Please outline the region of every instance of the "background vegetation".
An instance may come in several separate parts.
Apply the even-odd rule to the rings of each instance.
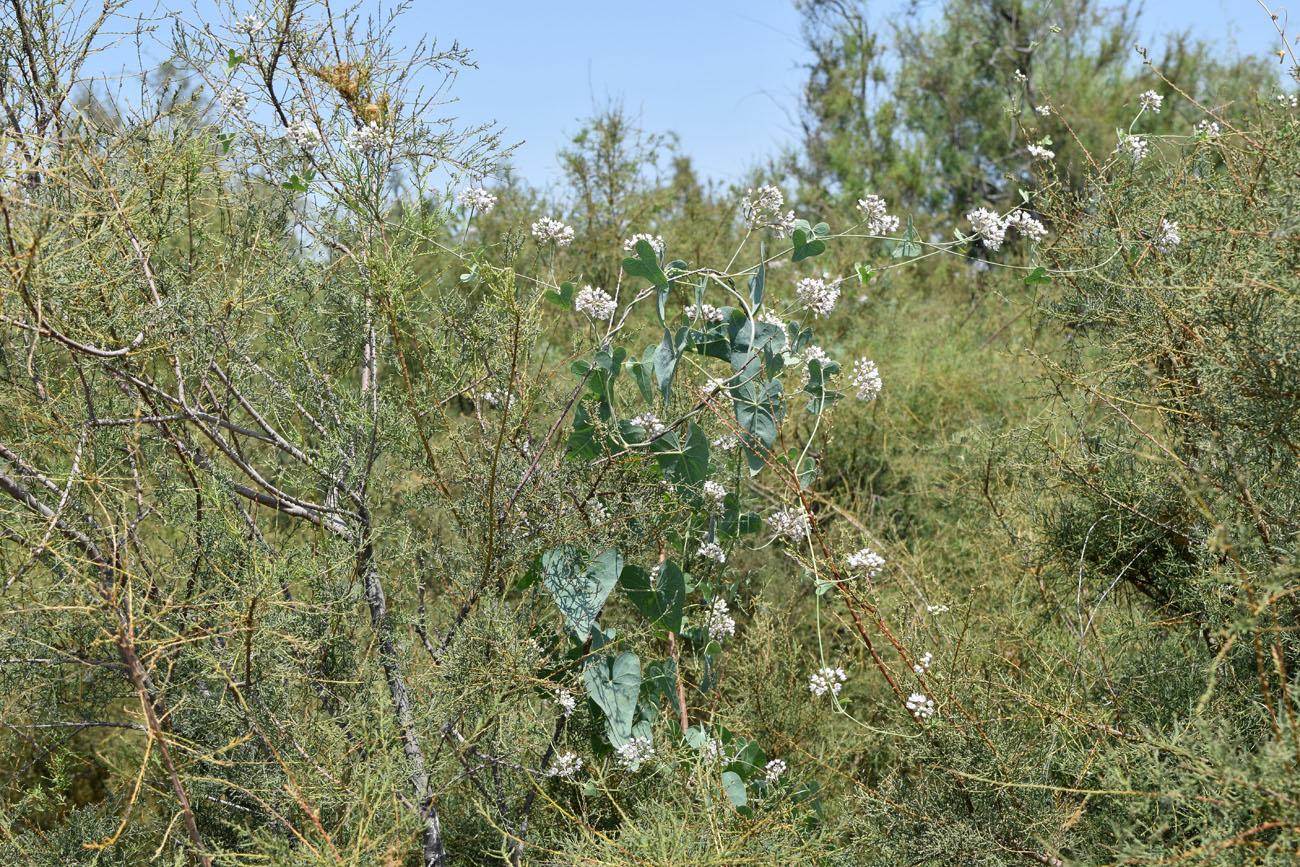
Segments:
[[[558,194],[493,179],[506,152],[494,130],[447,122],[419,81],[451,81],[467,54],[394,45],[401,19],[296,2],[259,5],[251,17],[176,28],[174,61],[151,73],[144,106],[121,106],[85,87],[88,49],[104,38],[100,8],[13,2],[0,15],[4,122],[0,249],[0,863],[113,865],[770,864],[1294,864],[1300,857],[1300,708],[1296,532],[1300,517],[1300,131],[1294,54],[1231,62],[1177,34],[1151,52],[1133,52],[1135,10],[1080,0],[950,0],[929,24],[878,22],[854,2],[802,0],[810,60],[802,102],[802,140],[734,189],[705,184],[667,130],[645,130],[616,105],[597,110],[560,156],[567,184]],[[967,215],[978,208],[1043,221],[1044,238],[982,234]],[[833,314],[815,317],[795,289],[806,278],[840,289]],[[901,225],[873,232],[857,202],[881,194]],[[884,390],[858,401],[855,358],[878,363]],[[618,295],[615,318],[592,315],[587,285]],[[761,185],[780,185],[788,202],[753,213]],[[812,690],[822,668],[844,669],[842,690]],[[542,217],[573,227],[571,243],[545,239]],[[866,548],[884,557],[878,571],[847,559]],[[806,519],[806,535],[773,515]]]

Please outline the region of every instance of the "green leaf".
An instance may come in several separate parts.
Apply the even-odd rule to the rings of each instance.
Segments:
[[[862,285],[866,285],[875,275],[875,271],[867,267],[859,262],[855,264],[855,271]]]
[[[558,293],[554,290],[547,290],[545,294],[546,299],[566,309],[571,309],[575,290],[574,284],[570,282],[566,282],[562,284]]]
[[[654,285],[664,290],[668,288],[668,279],[658,264],[658,260],[653,248],[648,241],[639,240],[635,247],[637,258],[625,258],[622,262],[623,271],[630,276],[644,278]]]
[[[307,184],[298,174],[294,173],[289,180],[281,184],[282,188],[293,191],[300,192],[306,192],[308,188]]]
[[[783,414],[783,403],[781,397],[781,384],[779,380],[773,380],[768,382],[762,393],[758,394],[752,383],[746,382],[732,387],[731,391],[737,420],[743,431],[741,440],[749,456],[751,474],[755,474],[763,467],[763,458],[770,452],[776,439],[778,428],[778,418]]]
[[[829,225],[824,222],[820,222],[812,227],[812,232],[815,237],[823,238],[829,236],[831,231]]]
[[[747,742],[726,767],[727,771],[734,772],[744,780],[748,780],[753,774],[763,768],[767,760],[764,752],[754,740]]]
[[[792,261],[796,262],[819,255],[827,249],[827,243],[820,239],[809,240],[809,230],[802,228],[797,228],[792,233],[793,250]]]
[[[685,576],[679,565],[667,559],[656,571],[653,584],[650,571],[636,566],[626,566],[622,571],[619,581],[627,592],[629,599],[648,620],[656,626],[675,633],[681,630],[686,592]]]
[[[673,378],[678,361],[685,349],[689,329],[684,327],[678,330],[676,343],[669,329],[665,329],[663,339],[655,350],[653,358],[654,371],[665,406],[668,402]]]
[[[571,627],[581,641],[587,641],[609,594],[615,585],[622,570],[623,560],[617,549],[609,548],[584,564],[585,552],[571,545],[566,544],[545,553],[542,562],[542,582],[550,592]]]
[[[647,349],[646,358],[651,360],[643,362],[634,358],[625,362],[624,366],[635,383],[644,401],[652,407],[654,402],[653,359],[654,346]]]
[[[722,783],[723,789],[731,803],[738,809],[747,806],[747,796],[744,781],[738,774],[730,771],[724,771],[722,775]]]
[[[230,132],[228,133],[222,133],[217,136],[217,141],[222,146],[222,155],[227,155],[236,136],[235,132]]]
[[[919,237],[914,227],[912,218],[909,214],[906,229],[902,237],[895,245],[891,254],[892,258],[911,258],[921,255],[922,249],[918,243]]]
[[[708,437],[699,426],[692,422],[688,426],[683,442],[667,436],[656,441],[652,446],[664,477],[670,482],[694,486],[701,484],[708,477],[708,465],[710,453],[710,445]]]
[[[245,57],[236,53],[234,49],[228,49],[227,66],[229,70],[233,70],[237,66],[245,59]]]
[[[603,657],[593,659],[583,671],[583,681],[589,696],[603,712],[606,718],[606,731],[612,745],[617,748],[631,739],[642,678],[638,658],[634,653],[624,652],[613,658]]]
[[[840,364],[834,361],[822,362],[817,359],[811,359],[807,364],[808,381],[801,392],[810,399],[806,411],[817,416],[842,396],[839,392],[828,388],[830,378],[838,374],[840,370]]]
[[[1038,266],[1029,274],[1025,277],[1023,281],[1025,285],[1043,285],[1053,283],[1053,278],[1047,274],[1046,269],[1042,266]]]
[[[760,242],[760,261],[756,273],[749,278],[748,283],[753,311],[757,312],[761,306],[764,295],[765,281],[765,244]]]

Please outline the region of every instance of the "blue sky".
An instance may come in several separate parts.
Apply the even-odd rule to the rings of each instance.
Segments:
[[[518,171],[533,184],[546,187],[560,177],[555,155],[597,105],[619,99],[649,130],[674,131],[703,176],[722,181],[733,180],[797,137],[795,114],[804,58],[798,14],[790,0],[661,0],[652,4],[613,0],[473,0],[417,0],[404,19],[412,38],[426,32],[448,45],[453,39],[472,49],[480,68],[464,71],[452,93],[461,101],[454,111],[467,121],[499,121],[512,141],[524,141],[513,160]],[[1146,43],[1154,45],[1154,34],[1186,27],[1196,36],[1218,42],[1226,53],[1266,53],[1277,49],[1277,37],[1267,16],[1255,0],[1146,0],[1141,29]],[[898,0],[873,4],[883,19],[906,6]],[[136,64],[133,51],[105,55],[100,62]],[[192,17],[188,6],[163,0],[161,8]],[[928,15],[940,6],[938,0],[920,0],[920,15]]]

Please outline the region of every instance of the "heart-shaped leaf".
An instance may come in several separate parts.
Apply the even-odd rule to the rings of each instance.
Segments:
[[[913,258],[920,255],[922,250],[918,242],[919,236],[914,227],[912,217],[909,215],[905,232],[900,240],[895,243],[891,258]]]
[[[793,252],[791,261],[796,262],[819,255],[827,249],[826,241],[818,239],[809,240],[810,230],[799,228],[792,231]]]
[[[241,63],[246,57],[237,54],[233,49],[228,49],[227,65],[228,69],[233,69]]]
[[[644,278],[654,285],[666,290],[668,286],[668,279],[659,265],[656,253],[648,241],[640,239],[635,246],[636,258],[625,258],[622,262],[623,271],[630,276]]]
[[[624,652],[613,658],[603,657],[592,660],[583,671],[583,680],[588,695],[604,713],[606,718],[606,730],[612,745],[616,748],[628,742],[632,736],[636,707],[642,679],[638,657],[634,653]]]
[[[1042,266],[1038,266],[1023,279],[1024,285],[1043,285],[1053,283],[1053,278],[1047,274],[1046,269]]]
[[[575,285],[569,281],[561,284],[559,292],[552,290],[547,290],[545,294],[546,299],[566,309],[572,309],[572,302],[575,292]]]
[[[542,555],[542,582],[551,593],[564,616],[580,641],[586,641],[609,594],[617,582],[623,563],[621,553],[611,547],[584,564],[585,552],[571,545],[563,545]]]

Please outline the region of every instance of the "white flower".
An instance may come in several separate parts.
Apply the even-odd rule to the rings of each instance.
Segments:
[[[321,141],[321,136],[316,126],[310,123],[305,118],[290,126],[285,128],[285,136],[296,149],[303,150],[308,150]]]
[[[1035,110],[1038,115],[1044,117],[1051,115],[1052,109],[1050,105],[1043,104],[1036,107]]]
[[[218,98],[226,109],[233,112],[241,112],[247,106],[248,100],[248,96],[242,91],[235,87],[231,87],[223,90],[218,93]]]
[[[632,425],[639,427],[646,431],[649,436],[657,436],[663,433],[667,428],[654,413],[644,413],[629,420]]]
[[[1055,152],[1045,147],[1034,144],[1028,144],[1027,149],[1028,153],[1036,159],[1049,161],[1055,158]]]
[[[1045,226],[1038,220],[1030,216],[1027,212],[1018,210],[1005,217],[1004,224],[1007,228],[1014,228],[1021,234],[1027,237],[1034,242],[1040,241],[1047,236],[1048,232]]]
[[[703,485],[703,494],[707,504],[708,511],[712,513],[721,513],[724,509],[724,503],[727,492],[726,488],[722,485],[712,480],[706,480]]]
[[[1200,137],[1208,139],[1217,138],[1221,133],[1220,125],[1216,122],[1209,119],[1202,119],[1198,124],[1196,128],[1196,134]]]
[[[651,739],[647,737],[636,737],[616,749],[617,763],[626,770],[632,772],[639,770],[640,765],[655,754]]]
[[[725,756],[725,747],[720,739],[713,737],[707,737],[700,743],[700,750],[706,759],[716,761],[723,759]]]
[[[1117,146],[1117,151],[1130,156],[1134,163],[1139,162],[1149,154],[1149,144],[1143,137],[1123,134]]]
[[[792,231],[795,216],[792,210],[783,215],[780,210],[784,204],[784,196],[778,188],[770,185],[763,185],[757,191],[749,189],[741,202],[742,214],[747,224],[752,228],[761,228],[766,227],[774,229],[779,236],[783,237]]]
[[[868,401],[875,399],[882,390],[883,384],[877,366],[873,361],[866,359],[857,359],[854,364],[852,384],[857,390],[857,399]]]
[[[561,707],[562,715],[566,718],[573,714],[576,708],[576,698],[573,692],[567,689],[562,688],[557,691],[555,698],[556,703]]]
[[[928,651],[922,655],[912,667],[914,672],[919,675],[928,672],[932,659],[932,653]]]
[[[731,433],[725,433],[714,440],[712,444],[713,448],[724,452],[731,451],[739,445],[739,440],[737,436]]]
[[[631,253],[635,252],[636,245],[638,241],[644,240],[649,243],[657,255],[662,255],[665,247],[665,243],[662,237],[652,235],[648,233],[641,233],[634,235],[623,242],[623,249],[627,252]]]
[[[847,565],[852,569],[863,571],[870,578],[876,577],[882,570],[886,562],[884,558],[869,548],[864,548],[848,556],[846,560]]]
[[[976,235],[982,238],[985,246],[994,251],[999,250],[1005,239],[1007,225],[1001,216],[994,212],[984,208],[978,208],[968,213],[966,217],[970,222]]]
[[[795,287],[796,295],[803,306],[809,309],[818,317],[829,316],[833,310],[840,295],[840,290],[836,284],[829,285],[821,278],[808,277],[798,281]]]
[[[708,377],[705,382],[700,388],[701,392],[706,395],[722,394],[724,397],[729,391],[729,383],[727,379]]]
[[[590,514],[593,523],[598,524],[606,523],[610,518],[610,513],[606,506],[598,500],[593,498],[586,501],[586,506]]]
[[[830,691],[834,696],[838,696],[847,678],[845,671],[841,668],[823,667],[811,676],[809,686],[810,692],[819,697]]]
[[[911,694],[906,702],[906,707],[918,720],[922,719],[926,719],[933,715],[934,711],[934,701],[923,694],[915,692]]]
[[[926,607],[927,613],[936,614],[944,613],[950,610],[948,606],[942,604],[936,605],[931,605],[927,604]]]
[[[787,763],[780,758],[769,760],[765,766],[765,770],[764,781],[769,784],[775,784],[787,769]]]
[[[723,321],[724,317],[722,311],[710,304],[703,302],[699,305],[687,305],[684,309],[685,315],[692,321],[699,319],[709,322],[718,322]]]
[[[578,773],[583,765],[582,759],[572,752],[557,755],[552,766],[547,772],[550,777],[568,778]]]
[[[802,507],[798,506],[789,509],[778,509],[769,515],[768,522],[775,535],[783,537],[791,542],[800,542],[811,532],[808,518]]]
[[[857,208],[862,214],[865,222],[864,229],[867,235],[882,235],[896,232],[899,227],[899,218],[895,216],[890,216],[886,214],[887,205],[885,199],[875,194],[870,194],[857,202]]]
[[[574,240],[574,229],[558,220],[547,217],[543,217],[532,224],[531,233],[540,243],[553,242],[558,246],[567,246]]]
[[[358,154],[374,154],[382,151],[392,146],[395,141],[393,133],[372,121],[360,127],[355,127],[349,130],[344,139],[344,144],[350,150]]]
[[[1139,95],[1139,103],[1141,110],[1159,114],[1164,97],[1153,90],[1147,90]]]
[[[1027,77],[1018,67],[1013,74],[1014,79],[1019,83],[1023,83],[1027,81]]]
[[[704,619],[704,625],[711,639],[718,640],[725,636],[734,636],[736,623],[733,618],[729,616],[729,609],[725,600],[719,597],[713,601]]]
[[[786,324],[781,318],[771,311],[765,310],[759,312],[755,317],[755,321],[775,326],[785,333],[786,329]]]
[[[259,20],[254,14],[250,13],[234,23],[231,29],[238,34],[251,36],[259,31],[264,27],[266,22]]]
[[[719,563],[725,563],[726,558],[724,550],[715,542],[707,542],[701,544],[697,552],[698,556],[715,561]]]
[[[484,214],[490,213],[497,201],[497,197],[487,192],[483,187],[473,188],[467,187],[457,194],[457,202],[463,207]]]
[[[1288,107],[1294,109],[1300,105],[1300,98],[1295,94],[1278,93],[1275,98],[1280,106],[1284,108]]]
[[[1178,233],[1178,222],[1162,219],[1158,231],[1152,241],[1154,248],[1161,253],[1168,253],[1174,250],[1180,243],[1181,239]]]
[[[576,295],[574,299],[574,308],[577,312],[585,314],[598,321],[607,321],[611,319],[617,310],[617,305],[613,298],[603,289],[585,285]]]

